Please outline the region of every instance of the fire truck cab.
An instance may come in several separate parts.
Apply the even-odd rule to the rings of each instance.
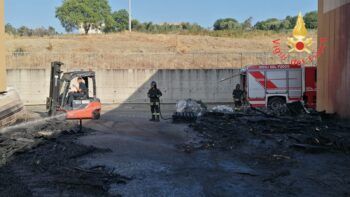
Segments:
[[[300,65],[284,64],[280,64],[278,65],[255,65],[247,66],[241,70],[241,87],[243,87],[246,93],[246,101],[253,107],[268,107],[274,109],[278,108],[282,105],[302,100],[307,108],[316,108],[316,82],[317,76],[316,67],[305,67]]]

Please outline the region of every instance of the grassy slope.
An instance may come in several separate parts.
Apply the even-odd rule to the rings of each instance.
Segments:
[[[207,36],[178,35],[170,34],[159,34],[131,33],[125,33],[121,33],[104,35],[92,35],[88,36],[74,35],[66,35],[54,37],[20,37],[16,38],[12,37],[8,37],[6,44],[8,52],[12,52],[19,48],[21,48],[28,52],[67,52],[71,53],[88,52],[113,53],[146,53],[169,52],[179,52],[183,53],[200,52],[252,52],[261,51],[266,52],[271,50],[271,41],[278,38],[285,39],[290,35],[284,33],[268,35],[253,35],[246,38],[211,37]],[[311,31],[310,36],[315,37],[315,33]]]
[[[222,67],[233,67],[230,63],[233,57],[229,56],[219,59],[219,64],[216,57],[210,57],[211,59],[207,59],[206,55],[196,56],[195,60],[191,60],[187,57],[183,57],[187,54],[196,53],[223,53],[232,54],[236,53],[263,52],[271,53],[272,49],[272,40],[282,38],[282,42],[286,43],[289,34],[285,33],[276,33],[264,35],[262,34],[248,34],[241,37],[216,37],[196,35],[158,34],[133,33],[123,32],[123,33],[100,35],[62,35],[54,37],[8,37],[6,42],[7,50],[10,53],[19,49],[41,55],[44,54],[63,54],[61,58],[66,62],[71,62],[71,64],[77,64],[71,59],[67,60],[67,54],[83,58],[83,54],[102,54],[106,56],[99,60],[99,65],[104,64],[111,67],[118,68],[130,67],[151,68],[152,66],[157,67],[167,68],[167,62],[171,61],[176,62],[175,68],[195,68]],[[33,63],[33,61],[39,58],[31,58],[27,57],[22,60],[18,58],[11,62],[9,67],[33,67],[33,65],[48,65],[48,62]],[[182,57],[177,60],[160,57],[149,62],[146,62],[149,58],[145,58],[148,55],[142,55],[150,53],[175,53]],[[131,60],[125,59],[124,62],[117,62],[111,59],[121,59],[111,54],[123,55],[130,54],[135,54]],[[316,40],[316,33],[311,31],[310,35]],[[141,59],[133,63],[130,61],[136,61],[135,57],[142,57],[146,60]],[[312,47],[316,50],[316,41]],[[286,51],[288,46],[282,43]],[[220,63],[221,59],[225,59],[225,63]],[[87,63],[95,65],[94,61]],[[206,65],[208,61],[213,62]]]

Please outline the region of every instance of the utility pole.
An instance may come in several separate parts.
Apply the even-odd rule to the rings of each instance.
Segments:
[[[5,55],[5,34],[4,15],[4,0],[0,0],[0,93],[2,93],[6,92],[7,85],[6,82],[6,74]]]
[[[131,0],[129,0],[129,32],[133,31],[132,30],[132,23],[131,25],[132,21],[132,9]]]

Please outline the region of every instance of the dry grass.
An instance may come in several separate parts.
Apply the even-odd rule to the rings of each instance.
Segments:
[[[23,67],[47,67],[52,60],[61,60],[69,64],[70,68],[75,67],[80,67],[87,64],[90,66],[108,68],[202,68],[215,67],[224,68],[241,66],[243,63],[239,53],[248,54],[255,52],[263,52],[270,54],[272,50],[272,40],[280,38],[285,40],[289,35],[285,33],[274,34],[270,35],[256,35],[249,38],[235,38],[185,35],[165,34],[156,34],[134,33],[123,32],[122,33],[103,35],[62,35],[54,37],[8,37],[6,44],[9,53],[8,60],[8,67],[12,68]],[[13,58],[12,53],[18,49],[22,49],[31,54]],[[316,34],[313,32],[309,34],[316,40]],[[312,48],[316,49],[316,42]],[[251,57],[257,57],[253,53]],[[249,64],[249,60],[247,62],[243,64]]]

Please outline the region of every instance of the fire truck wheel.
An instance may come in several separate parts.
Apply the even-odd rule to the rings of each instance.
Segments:
[[[286,108],[285,103],[286,105],[286,103],[285,99],[279,97],[275,97],[270,99],[269,98],[268,105],[269,109],[273,110],[274,111],[280,111]]]

